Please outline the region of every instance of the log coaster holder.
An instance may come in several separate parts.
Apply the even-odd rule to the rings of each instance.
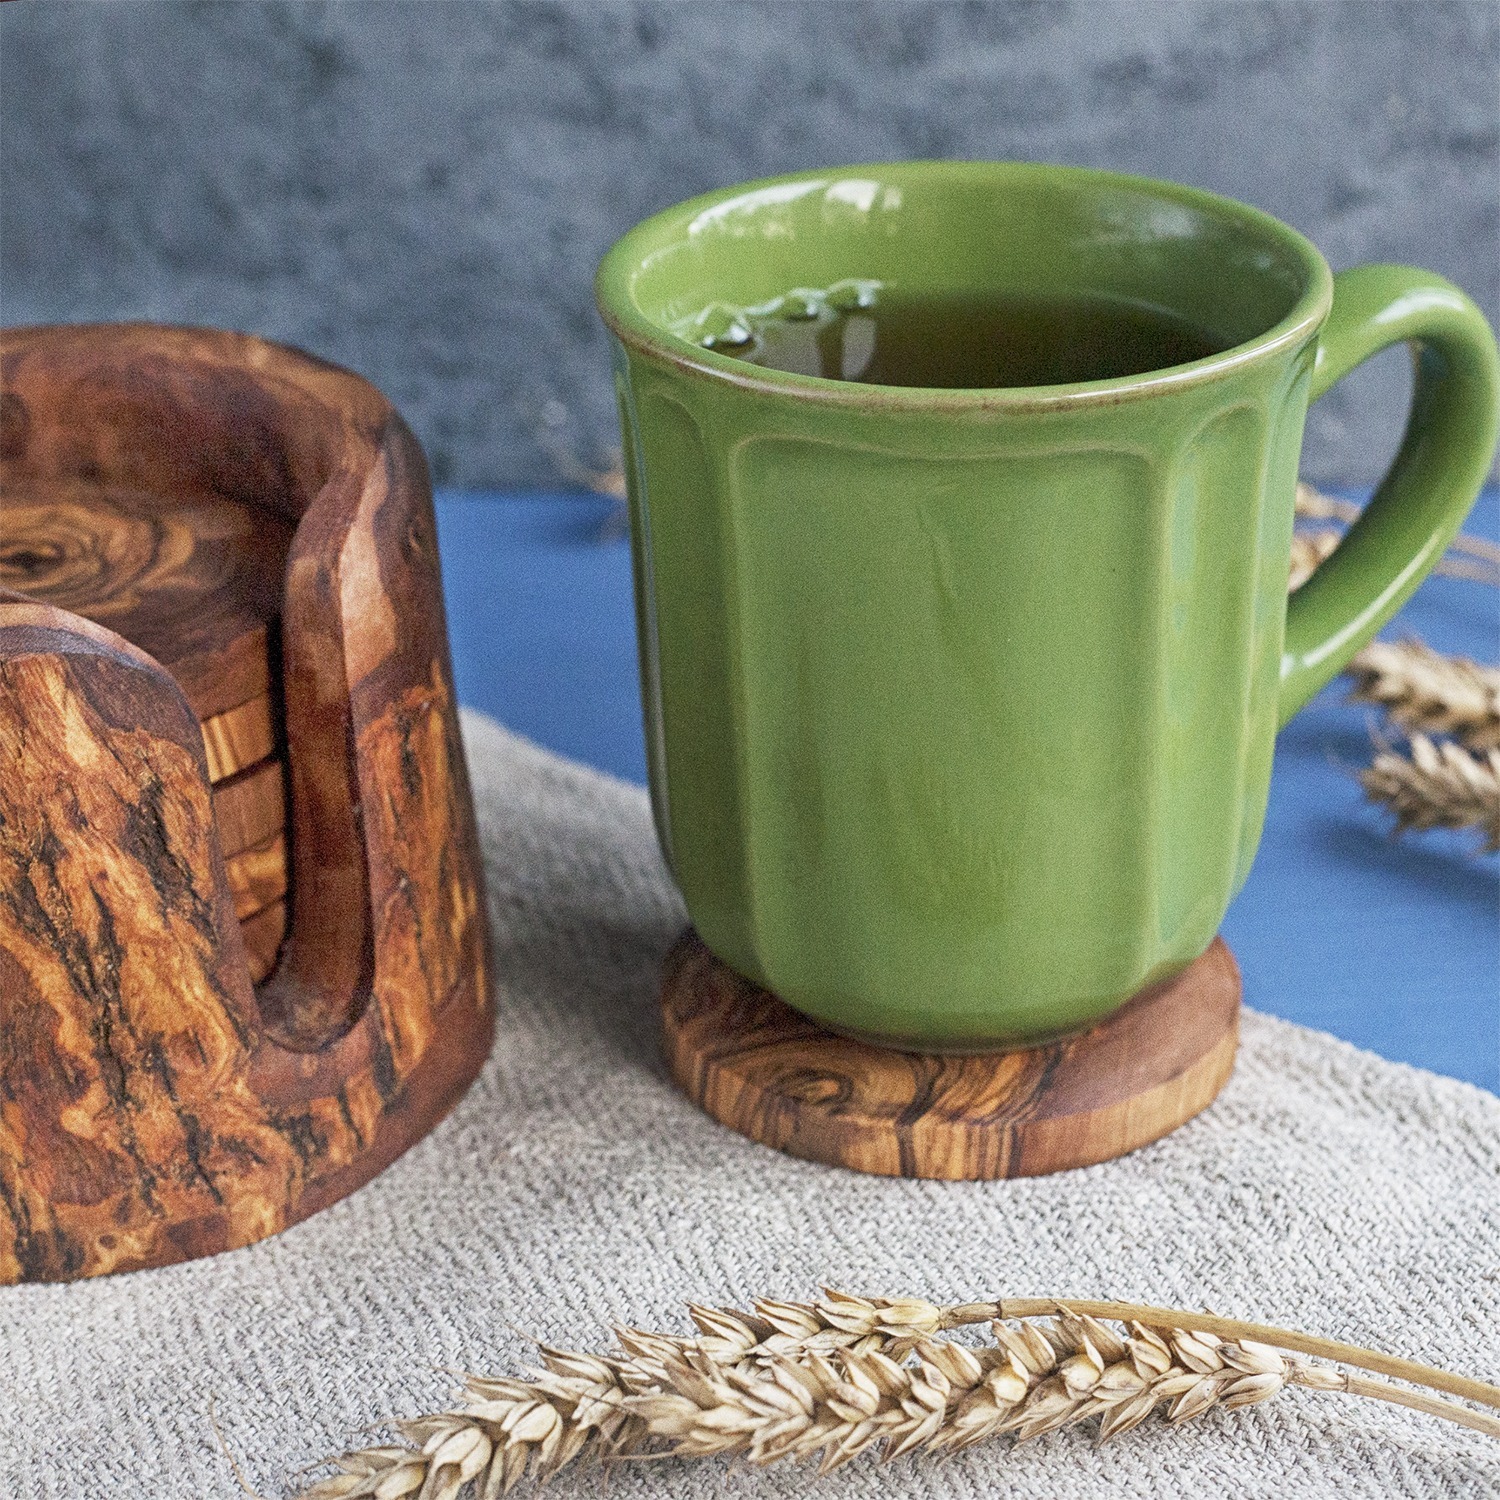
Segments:
[[[690,929],[667,956],[662,991],[665,1055],[673,1078],[688,1096],[722,1124],[791,1155],[880,1175],[957,1180],[1033,1176],[1097,1163],[1125,1154],[1171,1131],[1207,1107],[1230,1075],[1237,1046],[1241,985],[1237,964],[1221,938],[1176,977],[1145,990],[1089,1031],[1024,1050],[977,1055],[920,1054],[878,1047],[826,1031],[721,962]]]
[[[63,1280],[180,1261],[253,1242],[349,1194],[432,1128],[471,1082],[489,1051],[493,1027],[480,857],[454,702],[429,481],[419,445],[384,396],[358,377],[256,337],[147,325],[11,329],[0,340],[0,1282]]]

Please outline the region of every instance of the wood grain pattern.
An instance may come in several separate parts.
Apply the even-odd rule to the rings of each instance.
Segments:
[[[0,917],[0,1281],[66,1279],[170,1262],[254,1241],[348,1194],[429,1130],[467,1087],[490,1048],[493,1015],[478,845],[458,733],[428,480],[419,446],[380,393],[350,374],[258,339],[201,331],[128,325],[10,330],[0,340]],[[249,712],[212,742],[202,723],[268,696],[286,732],[259,761]],[[289,895],[247,910],[280,881],[275,847],[290,848]],[[108,608],[90,603],[103,578]]]
[[[1230,1075],[1237,1044],[1241,987],[1237,965],[1221,938],[1179,976],[1144,992],[1090,1031],[1025,1051],[969,1056],[915,1054],[879,1048],[826,1031],[725,966],[690,930],[666,959],[662,996],[665,1055],[674,1080],[710,1115],[751,1138],[796,1156],[883,1175],[961,1180],[1039,1175],[1111,1159],[1161,1137],[1207,1107]]]
[[[231,856],[261,845],[282,831],[286,827],[285,768],[278,760],[269,760],[212,786],[212,800],[224,855]]]
[[[59,606],[109,627],[166,666],[202,720],[269,694],[284,567],[294,528],[286,517],[218,496],[155,493],[77,476],[39,476],[6,464],[0,495],[5,520],[0,535],[0,585],[34,600]]]
[[[166,666],[201,715],[211,781],[218,781],[269,757],[279,748],[276,704],[271,688],[283,569],[294,528],[280,516],[258,514],[233,501],[162,498],[78,479],[36,480],[18,486],[8,467],[0,493],[0,588],[75,612],[114,630]],[[221,706],[241,693],[245,700]]]
[[[153,496],[78,479],[53,479],[0,489],[0,585],[107,625],[165,665],[200,713],[210,782],[226,784],[214,799],[236,913],[242,917],[259,912],[287,891],[283,764],[269,765],[282,746],[272,685],[282,577],[294,527],[280,516],[259,515],[236,501]],[[208,712],[229,698],[256,689],[258,695],[217,712]]]
[[[286,895],[288,887],[288,860],[284,833],[278,832],[264,842],[225,859],[226,882],[236,917],[243,923]]]
[[[241,921],[241,933],[246,952],[251,980],[258,984],[273,970],[280,953],[287,926],[287,908],[284,900],[275,900],[266,907]]]
[[[203,720],[201,726],[210,781],[216,783],[284,751],[276,722],[276,710],[272,694],[267,693]]]

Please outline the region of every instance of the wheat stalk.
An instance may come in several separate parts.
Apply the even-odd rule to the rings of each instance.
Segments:
[[[1500,545],[1483,538],[1460,533],[1450,544],[1448,551],[1433,570],[1440,574],[1500,586]],[[1354,502],[1324,494],[1305,482],[1299,481],[1296,487],[1295,514],[1305,520],[1331,520],[1347,527],[1359,518],[1363,508]],[[1332,551],[1343,532],[1337,528],[1328,528],[1298,534],[1317,538],[1315,545],[1322,548],[1324,558]],[[1306,575],[1297,576],[1295,569],[1300,543],[1294,543],[1294,588],[1304,581]]]
[[[1481,833],[1485,852],[1500,852],[1500,748],[1474,754],[1453,741],[1435,741],[1420,733],[1412,737],[1409,758],[1387,747],[1380,750],[1372,766],[1359,775],[1368,796],[1385,804],[1397,817],[1397,831],[1443,828],[1456,830],[1475,829]]]
[[[1354,682],[1352,697],[1382,707],[1391,720],[1407,732],[1453,736],[1470,751],[1483,752],[1500,748],[1500,671],[1461,657],[1447,657],[1416,640],[1395,643],[1373,641],[1359,653],[1347,670]]]
[[[1308,482],[1298,480],[1295,491],[1295,513],[1298,517],[1315,520],[1333,520],[1345,525],[1352,524],[1360,515],[1362,507],[1352,501],[1325,494]]]
[[[618,1329],[619,1355],[600,1356],[540,1348],[542,1368],[527,1379],[468,1376],[462,1407],[396,1426],[406,1443],[366,1448],[335,1461],[338,1472],[304,1490],[304,1500],[454,1500],[463,1493],[492,1500],[529,1476],[542,1484],[572,1461],[733,1456],[759,1466],[785,1460],[813,1462],[822,1475],[875,1448],[885,1460],[920,1451],[941,1457],[1007,1433],[1022,1441],[1096,1418],[1099,1442],[1123,1435],[1160,1408],[1174,1426],[1219,1407],[1230,1410],[1271,1399],[1289,1385],[1389,1400],[1500,1437],[1500,1418],[1415,1390],[1295,1357],[1314,1352],[1500,1408],[1500,1388],[1381,1354],[1292,1332],[1170,1309],[1032,1298],[941,1307],[915,1299],[872,1299],[831,1291],[817,1304],[758,1299],[752,1311],[694,1306],[695,1337]],[[994,1343],[976,1346],[938,1338],[942,1331],[987,1322]]]
[[[1358,775],[1369,799],[1384,804],[1396,817],[1396,832],[1442,828],[1479,831],[1486,852],[1500,851],[1500,671],[1463,658],[1443,656],[1416,640],[1393,644],[1376,640],[1357,653],[1346,670],[1353,683],[1351,697],[1383,708],[1392,723],[1411,738],[1409,754],[1403,754],[1378,739],[1374,764]],[[1500,584],[1500,548],[1485,539],[1460,535],[1436,570],[1494,585]],[[1288,587],[1300,588],[1337,546],[1343,533],[1335,526],[1294,534]],[[1360,507],[1298,483],[1295,510],[1300,518],[1351,523],[1360,515]]]

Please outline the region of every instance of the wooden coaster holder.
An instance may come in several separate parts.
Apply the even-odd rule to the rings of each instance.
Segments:
[[[794,1156],[881,1175],[959,1180],[1041,1175],[1109,1160],[1159,1138],[1205,1109],[1228,1080],[1237,1046],[1242,981],[1234,958],[1221,938],[1179,975],[1144,991],[1090,1030],[1028,1049],[980,1055],[921,1054],[880,1047],[829,1032],[729,968],[690,929],[667,956],[662,991],[665,1055],[674,1080],[705,1112],[746,1136]]]
[[[0,582],[0,752],[0,1282],[62,1280],[198,1257],[260,1239],[352,1192],[433,1127],[472,1081],[490,1048],[493,1025],[480,856],[454,701],[429,483],[420,446],[380,392],[351,374],[258,338],[205,331],[124,325],[13,330],[0,335]],[[158,600],[156,654],[86,615],[106,592],[123,620]],[[14,586],[33,573],[79,595],[66,609]],[[67,549],[96,560],[101,578],[55,579]],[[36,528],[99,534],[38,540]],[[229,554],[254,564],[217,578]]]

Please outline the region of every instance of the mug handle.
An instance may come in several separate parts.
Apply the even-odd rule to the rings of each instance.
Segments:
[[[1279,723],[1284,724],[1364,646],[1406,600],[1445,552],[1482,487],[1494,452],[1500,412],[1500,364],[1494,335],[1477,307],[1459,288],[1435,273],[1397,265],[1370,264],[1336,274],[1331,312],[1321,334],[1310,386],[1314,401],[1359,363],[1400,340],[1413,349],[1415,378],[1411,409],[1399,453],[1366,508],[1330,556],[1289,600],[1280,676]]]

